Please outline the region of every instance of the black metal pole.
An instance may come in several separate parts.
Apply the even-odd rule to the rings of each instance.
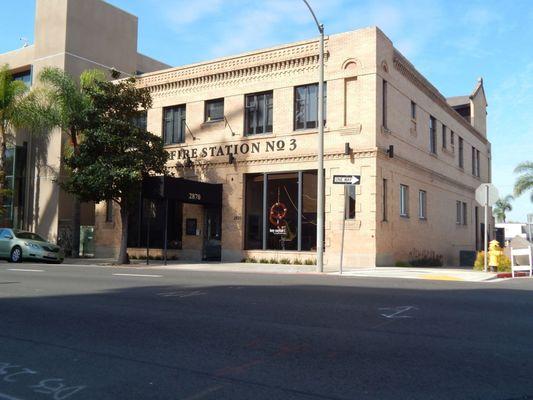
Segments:
[[[166,267],[167,263],[167,259],[168,241],[168,215],[169,201],[167,196],[165,206],[165,225],[164,230],[165,228],[164,235],[164,264]]]
[[[149,265],[149,257],[150,237],[150,230],[151,210],[151,202],[152,201],[148,200],[148,207],[147,226],[147,238],[146,257],[146,265]]]

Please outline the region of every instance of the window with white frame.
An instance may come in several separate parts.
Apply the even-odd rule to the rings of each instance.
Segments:
[[[466,202],[462,202],[462,224],[466,226],[467,224],[467,204]]]
[[[432,116],[430,116],[429,136],[430,142],[430,152],[433,154],[437,154],[437,147],[436,126],[436,119]]]
[[[423,190],[419,190],[419,197],[418,201],[419,205],[419,219],[427,219],[427,192]]]
[[[408,217],[409,215],[409,195],[408,191],[409,189],[407,185],[400,184],[400,216],[404,217]]]
[[[466,202],[456,201],[456,224],[459,225],[467,225],[468,218],[467,217],[467,210],[468,206]]]

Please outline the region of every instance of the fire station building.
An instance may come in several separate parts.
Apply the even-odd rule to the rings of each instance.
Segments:
[[[167,248],[169,256],[185,260],[209,260],[238,261],[248,257],[272,259],[311,260],[316,258],[317,185],[317,129],[319,49],[317,40],[308,40],[186,66],[139,75],[138,86],[149,88],[154,100],[153,108],[146,112],[146,129],[163,137],[168,153],[171,176],[152,178],[144,184],[137,211],[130,221],[129,243],[130,255],[144,254],[146,246],[155,256]],[[345,227],[344,265],[351,268],[390,265],[399,260],[407,260],[412,251],[432,251],[443,256],[445,265],[458,265],[461,252],[475,250],[482,247],[481,209],[475,201],[474,192],[480,183],[491,181],[491,158],[486,129],[486,99],[481,78],[469,95],[447,99],[401,54],[378,28],[373,27],[326,37],[325,167],[325,270],[334,271],[339,266],[343,220]],[[97,257],[117,254],[120,240],[120,216],[111,204],[98,204],[96,210],[95,244]],[[360,175],[360,183],[346,186],[332,183],[335,175]]]

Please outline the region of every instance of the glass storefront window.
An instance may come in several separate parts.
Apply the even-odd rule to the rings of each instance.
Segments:
[[[246,215],[245,224],[246,234],[245,247],[248,249],[263,249],[263,243],[262,239],[263,235],[263,198],[264,174],[251,174],[246,176],[246,192],[245,199]]]
[[[317,231],[316,233],[317,225],[317,171],[303,171],[302,204],[302,238],[301,249],[305,251],[316,251]]]
[[[317,204],[316,200],[317,186],[317,171],[296,172],[267,174],[251,174],[246,176],[245,211],[245,249],[254,249],[298,251],[316,251],[316,236]],[[264,191],[266,177],[266,193]]]
[[[268,226],[267,235],[267,249],[272,250],[297,250],[298,220],[298,173],[288,173],[284,174],[268,174],[267,197],[267,213],[265,222]]]

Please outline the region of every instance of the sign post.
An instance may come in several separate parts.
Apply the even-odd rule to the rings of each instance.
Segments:
[[[488,208],[494,204],[498,200],[499,196],[498,190],[493,184],[489,183],[482,183],[476,190],[475,195],[476,201],[484,207],[484,249],[484,271],[487,272],[488,268]]]
[[[342,184],[344,192],[344,201],[342,221],[341,248],[340,253],[340,265],[339,270],[341,276],[343,273],[343,260],[344,246],[345,230],[347,207],[347,195],[348,197],[347,187],[350,185],[359,185],[361,179],[359,175],[333,175],[333,184]]]

